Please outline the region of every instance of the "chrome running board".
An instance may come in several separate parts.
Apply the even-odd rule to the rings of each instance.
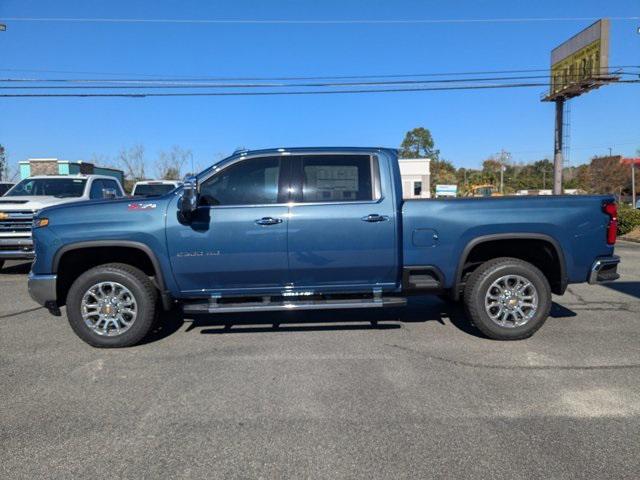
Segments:
[[[187,314],[206,314],[252,312],[269,311],[292,311],[338,309],[376,308],[387,307],[404,307],[407,302],[406,298],[398,297],[386,297],[376,296],[372,298],[334,299],[309,300],[285,299],[272,300],[271,297],[263,297],[261,301],[232,302],[220,302],[218,298],[212,298],[207,301],[202,301],[183,304],[183,311]]]

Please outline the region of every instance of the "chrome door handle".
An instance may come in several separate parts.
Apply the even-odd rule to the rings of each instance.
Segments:
[[[369,222],[379,222],[386,221],[390,218],[387,215],[371,214],[361,218],[362,221]]]
[[[255,220],[255,223],[259,225],[272,225],[279,224],[283,222],[283,220],[279,218],[267,217],[263,217],[263,218]]]

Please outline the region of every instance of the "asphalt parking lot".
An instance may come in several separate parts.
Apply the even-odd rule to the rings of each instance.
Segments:
[[[518,342],[497,342],[482,338],[467,328],[460,308],[434,298],[415,299],[405,311],[329,312],[314,314],[233,316],[233,329],[226,331],[217,318],[183,322],[174,313],[144,345],[122,350],[94,350],[74,336],[64,317],[52,317],[30,300],[26,290],[26,264],[9,263],[0,275],[0,478],[107,478],[428,478],[637,478],[640,471],[640,244],[620,243],[616,251],[622,257],[621,280],[609,286],[572,285],[566,295],[555,299],[552,317],[532,339]],[[386,320],[374,329],[367,323],[370,319]],[[270,324],[277,319],[284,324],[276,331]]]

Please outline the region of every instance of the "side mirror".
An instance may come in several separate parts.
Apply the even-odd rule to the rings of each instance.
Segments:
[[[198,200],[197,185],[197,181],[196,177],[189,177],[184,180],[182,197],[181,197],[178,202],[179,211],[182,218],[188,221],[197,208]]]
[[[102,191],[102,198],[105,199],[114,199],[117,197],[117,193],[115,189],[113,188],[103,188]]]

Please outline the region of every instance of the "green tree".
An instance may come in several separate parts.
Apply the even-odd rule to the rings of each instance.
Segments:
[[[430,162],[430,169],[432,189],[432,193],[435,194],[435,185],[440,184],[457,184],[458,182],[456,169],[451,162],[443,159],[435,159]]]
[[[439,154],[438,150],[434,149],[434,141],[430,131],[423,127],[417,127],[407,132],[404,139],[401,144],[400,149],[400,158],[430,158],[433,160],[437,160]]]

